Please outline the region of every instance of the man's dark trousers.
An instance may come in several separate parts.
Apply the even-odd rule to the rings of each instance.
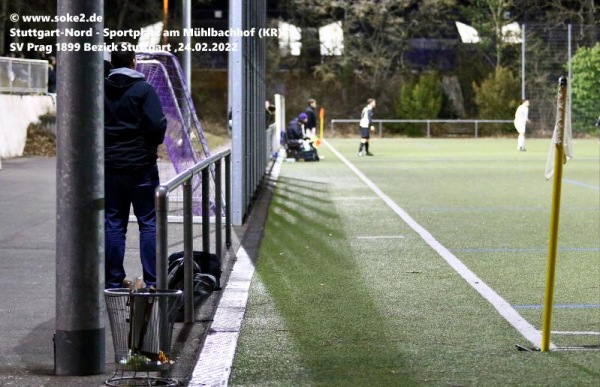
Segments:
[[[143,271],[143,277],[147,286],[156,286],[156,230],[155,189],[159,184],[158,167],[154,166],[135,171],[118,171],[107,169],[105,173],[105,260],[105,288],[120,288],[125,278],[124,261],[126,235],[131,205],[137,218],[140,236],[140,255]]]

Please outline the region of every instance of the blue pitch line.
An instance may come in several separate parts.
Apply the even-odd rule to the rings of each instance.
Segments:
[[[600,304],[555,304],[552,308],[567,309],[595,309],[600,308]],[[531,304],[533,305],[512,305],[513,308],[518,309],[542,309],[544,305]]]
[[[600,192],[600,187],[598,186],[591,185],[581,182],[569,179],[567,179],[563,178],[563,182],[587,188]]]
[[[538,247],[536,248],[466,248],[450,249],[454,252],[467,253],[497,252],[531,252],[546,251],[548,247]],[[559,246],[558,251],[569,252],[595,252],[600,251],[599,247],[582,248],[560,247]]]
[[[551,211],[547,206],[494,206],[490,207],[486,206],[470,206],[468,207],[433,207],[425,208],[421,207],[417,208],[410,208],[416,211],[440,213],[445,212],[445,213],[468,212],[470,211],[475,212],[495,212],[499,211],[508,212],[537,211]],[[582,210],[594,211],[598,210],[598,207],[592,206],[578,206],[566,204],[562,207],[571,211]]]

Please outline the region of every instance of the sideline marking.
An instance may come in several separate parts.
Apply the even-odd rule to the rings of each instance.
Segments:
[[[524,337],[532,344],[537,347],[541,342],[541,333],[518,313],[512,306],[484,282],[445,247],[434,238],[432,234],[420,225],[388,196],[382,191],[368,178],[332,146],[326,140],[322,140],[325,145],[343,162],[406,223],[464,279],[482,296]],[[555,345],[551,343],[549,348],[556,349]]]
[[[363,197],[358,197],[354,196],[350,197],[351,196],[348,196],[344,197],[331,197],[330,200],[335,201],[358,201],[375,200],[378,198],[373,197],[369,198]]]
[[[600,336],[600,332],[588,331],[551,331],[552,334],[572,335],[596,335]]]
[[[380,236],[357,236],[357,239],[398,239],[405,238],[405,236],[401,235],[382,235]]]
[[[230,275],[216,310],[213,321],[209,328],[209,332],[201,350],[190,380],[186,386],[190,387],[211,386],[227,386],[229,379],[242,324],[247,305],[249,290],[255,267],[244,247],[240,246]],[[273,167],[271,174],[275,185],[281,168],[281,162],[277,161]]]
[[[581,182],[575,180],[567,179],[563,178],[563,182],[569,183],[570,184],[587,188],[600,192],[600,187],[591,185]]]
[[[593,309],[600,308],[600,304],[555,304],[552,308],[563,309]],[[534,304],[532,305],[513,305],[514,308],[519,309],[543,309],[543,305]]]
[[[530,252],[547,251],[546,247],[535,247],[531,248],[460,248],[450,249],[451,251],[463,253],[470,253],[493,252]],[[585,248],[563,247],[559,247],[558,250],[560,252],[593,252],[600,251],[600,248]]]

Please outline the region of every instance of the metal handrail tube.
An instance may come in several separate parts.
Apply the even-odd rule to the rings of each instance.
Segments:
[[[190,178],[183,183],[184,209],[183,215],[184,219],[183,224],[184,232],[184,290],[193,289],[193,270],[185,270],[187,268],[193,268],[193,229],[192,210],[188,210],[192,208],[192,179]],[[193,322],[194,318],[194,305],[193,290],[192,292],[192,296],[184,295],[184,322]]]
[[[478,138],[478,127],[479,123],[512,123],[514,120],[502,120],[480,119],[439,119],[423,120],[401,119],[374,119],[372,123],[378,123],[379,131],[379,136],[382,137],[382,123],[423,123],[427,124],[427,137],[431,137],[430,126],[431,123],[475,123],[474,137]],[[361,119],[330,119],[330,131],[332,135],[334,132],[334,127],[335,123],[358,123]]]
[[[225,189],[226,211],[225,221],[226,221],[225,229],[226,237],[226,247],[229,248],[232,244],[232,204],[231,206],[232,191],[231,161],[232,159],[231,152],[224,157],[226,167],[225,168]]]
[[[169,193],[178,187],[183,185],[184,261],[184,316],[185,322],[193,322],[194,318],[193,303],[193,226],[192,205],[192,178],[198,173],[202,173],[202,219],[203,247],[204,251],[209,252],[210,236],[210,227],[209,216],[210,206],[209,189],[210,185],[209,178],[209,167],[213,164],[218,165],[224,158],[226,166],[226,179],[231,178],[231,149],[226,149],[199,162],[156,188],[155,195],[156,219],[156,255],[157,289],[168,289],[168,220],[168,199]],[[225,193],[226,217],[226,246],[231,247],[231,183],[227,180]],[[215,182],[215,200],[219,203],[222,197],[221,186],[220,182]],[[220,218],[217,230],[217,241],[221,241]],[[222,250],[221,246],[216,246],[219,257]],[[221,213],[217,212],[216,217],[221,218]],[[220,175],[220,167],[217,168]]]
[[[169,187],[165,185],[160,185],[155,192],[156,230],[156,269],[157,289],[168,289],[167,257],[168,253],[167,251],[168,225],[167,226],[168,218],[168,199]]]
[[[215,199],[215,230],[221,230],[222,226],[222,211],[223,203],[220,197]],[[222,192],[222,159],[215,163],[214,177],[215,175],[215,192]],[[215,235],[215,242],[216,250],[215,252],[218,256],[222,256],[222,233],[218,231]]]
[[[210,223],[209,219],[210,215],[210,202],[207,200],[202,200],[201,206],[202,220],[202,243],[203,251],[210,254]],[[201,187],[202,195],[202,199],[209,196],[210,181],[209,180],[209,170],[210,169],[206,168],[201,171],[202,176]]]

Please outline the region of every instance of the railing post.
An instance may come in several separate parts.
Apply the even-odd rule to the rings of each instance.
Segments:
[[[194,266],[193,259],[193,229],[192,206],[192,184],[193,174],[191,174],[187,180],[183,183],[183,207],[184,257],[184,319],[185,323],[190,323],[194,322],[194,297],[193,270]]]
[[[169,187],[160,185],[155,191],[155,205],[156,227],[156,269],[157,289],[165,290],[168,289],[168,201]],[[167,341],[167,330],[163,329],[159,334],[161,348]],[[160,326],[166,327],[168,323],[168,315],[163,313],[159,316]],[[166,311],[166,299],[159,299],[159,308]]]
[[[13,73],[14,75],[12,68],[13,61],[11,60],[9,60],[8,64],[8,71],[9,87],[9,92],[12,93],[13,91],[13,82],[14,78]]]
[[[379,137],[382,138],[382,121],[379,121]]]
[[[222,158],[215,163],[215,199],[214,197],[215,205],[215,239],[216,253],[221,259],[223,250],[222,247],[222,200],[223,196],[222,187]]]
[[[162,185],[156,188],[155,195],[156,219],[156,265],[157,289],[168,289],[167,270],[168,225],[167,224],[168,202],[168,188]]]
[[[334,124],[335,120],[333,118],[330,122],[330,132],[332,136],[334,133]]]
[[[478,138],[478,122],[479,121],[475,120],[475,138]]]
[[[210,253],[210,210],[209,183],[210,185],[209,176],[209,167],[203,169],[201,173],[202,179],[201,185],[202,195],[202,201],[201,199],[202,207],[201,211],[202,213],[202,240],[203,252]]]
[[[231,247],[232,243],[232,210],[231,201],[232,197],[231,192],[232,188],[231,183],[231,152],[225,156],[225,183],[226,217],[226,223],[225,227],[226,237],[225,243],[227,248]]]
[[[430,122],[431,121],[427,120],[427,137],[429,138],[431,137]]]

